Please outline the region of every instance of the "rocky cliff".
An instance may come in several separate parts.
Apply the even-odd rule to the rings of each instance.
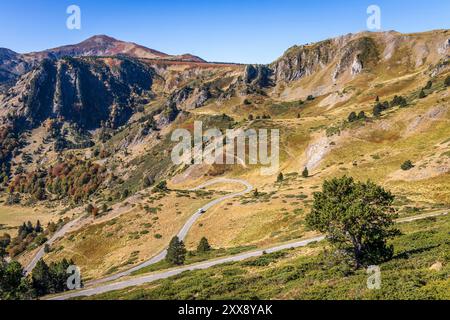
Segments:
[[[110,127],[115,127],[125,123],[131,115],[139,100],[143,97],[150,94],[154,73],[152,69],[145,65],[134,60],[122,58],[110,58],[106,59],[98,58],[66,58],[58,60],[44,60],[39,67],[24,75],[8,93],[0,103],[0,108],[15,116],[24,118],[33,126],[38,125],[48,118],[57,118],[76,123],[86,129],[98,128],[103,121]]]

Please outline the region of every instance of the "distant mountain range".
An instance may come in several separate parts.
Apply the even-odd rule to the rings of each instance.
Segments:
[[[416,34],[402,34],[394,31],[378,33],[366,32],[346,35],[312,44],[291,47],[279,59],[268,65],[248,65],[209,63],[198,57],[189,54],[181,55],[170,55],[133,43],[121,41],[104,35],[94,36],[78,44],[59,47],[39,52],[19,54],[7,49],[0,49],[0,94],[0,116],[2,123],[9,122],[12,118],[24,120],[33,127],[48,119],[60,118],[90,129],[98,128],[103,121],[114,127],[124,124],[139,106],[153,100],[160,100],[169,110],[169,115],[176,110],[195,109],[213,99],[223,101],[235,97],[243,97],[256,94],[275,99],[305,99],[308,95],[321,96],[342,89],[351,82],[370,75],[367,81],[371,82],[384,77],[394,77],[426,71],[436,74],[448,67],[447,63],[450,51],[450,34],[447,29]]]
[[[207,62],[201,58],[190,54],[176,55],[171,55],[130,42],[121,41],[105,35],[96,35],[78,44],[63,46],[38,52],[20,54],[5,48],[0,48],[0,85],[9,82],[16,80],[21,75],[29,71],[38,64],[45,59],[58,59],[67,56],[73,57],[90,56],[126,56],[132,58],[149,59],[190,62]]]

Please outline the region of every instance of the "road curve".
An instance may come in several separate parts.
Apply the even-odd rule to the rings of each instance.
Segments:
[[[48,300],[64,300],[84,296],[91,296],[111,291],[123,289],[129,287],[138,286],[158,280],[168,278],[177,275],[186,271],[200,270],[207,269],[214,266],[226,263],[242,261],[251,258],[261,256],[266,253],[272,253],[288,249],[303,247],[311,243],[321,241],[326,237],[323,236],[316,237],[274,247],[267,249],[262,249],[224,258],[213,260],[166,271],[138,277],[131,279],[99,286],[98,287],[90,288],[72,292],[58,296],[48,298]]]
[[[245,190],[238,192],[225,195],[210,202],[197,210],[187,221],[177,235],[180,240],[184,241],[189,231],[197,220],[202,216],[201,210],[207,211],[214,206],[228,199],[244,195],[252,191],[254,187],[246,181],[238,179],[219,178],[207,182],[191,190],[194,191],[203,189],[208,186],[220,183],[227,183],[240,184],[245,186]],[[95,285],[111,281],[116,280],[122,277],[127,276],[139,270],[159,262],[165,259],[167,253],[167,249],[161,252],[157,255],[149,260],[132,268],[116,274],[100,279],[85,283],[88,285]]]
[[[83,218],[79,217],[71,221],[66,224],[51,237],[45,244],[51,245],[57,240],[62,237],[76,224]],[[44,250],[45,246],[41,246],[40,248],[28,265],[24,268],[24,270],[27,275],[31,273],[35,266],[36,266],[37,262],[43,258],[45,254]]]
[[[113,283],[106,284],[91,288],[83,289],[79,291],[75,291],[61,295],[47,298],[50,300],[64,300],[78,297],[95,295],[122,289],[129,287],[138,286],[158,280],[168,278],[177,275],[186,271],[203,270],[218,265],[231,262],[237,262],[251,258],[260,256],[266,253],[272,253],[288,249],[303,247],[314,242],[319,242],[325,239],[324,235],[315,237],[277,246],[267,249],[262,249],[224,258],[204,262],[179,268],[147,275],[141,276],[131,279]],[[447,211],[440,211],[396,220],[397,223],[405,223],[428,218],[446,215],[448,215]]]

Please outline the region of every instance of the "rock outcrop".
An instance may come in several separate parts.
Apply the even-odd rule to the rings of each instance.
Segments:
[[[291,48],[280,58],[272,64],[270,66],[273,71],[275,80],[277,82],[281,81],[288,82],[298,80],[304,77],[312,74],[320,70],[331,62],[336,52],[336,48],[330,39],[313,45],[303,46],[295,46]]]
[[[116,127],[126,122],[132,114],[136,98],[150,92],[154,73],[151,68],[133,60],[121,58],[111,59],[65,58],[56,61],[44,60],[39,67],[21,77],[17,84],[9,90],[6,97],[0,103],[0,108],[12,115],[26,119],[31,126],[35,126],[50,118],[58,118],[75,123],[86,129],[98,128],[103,121],[112,127]]]

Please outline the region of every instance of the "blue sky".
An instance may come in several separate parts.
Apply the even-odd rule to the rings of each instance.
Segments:
[[[131,41],[171,54],[192,53],[210,61],[216,61],[250,63],[267,63],[273,61],[292,45],[313,42],[343,34],[365,30],[367,17],[366,10],[369,5],[374,4],[380,6],[382,15],[382,30],[396,30],[402,32],[412,32],[436,29],[450,29],[450,0],[369,0],[316,1],[294,0],[194,0],[189,1],[173,0],[130,0],[126,1],[110,0],[15,0],[2,2],[0,6],[0,47],[6,47],[19,52],[37,51],[66,44],[76,43],[96,34],[106,34],[122,40]],[[66,26],[66,8],[73,3],[81,8],[82,18],[82,30],[68,30]]]

